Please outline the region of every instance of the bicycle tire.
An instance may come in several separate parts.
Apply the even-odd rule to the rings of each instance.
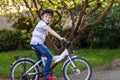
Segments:
[[[23,73],[27,71],[25,70],[29,70],[26,68],[29,68],[36,63],[31,60],[26,58],[19,60],[17,60],[11,67],[10,72],[10,76],[11,80],[38,80],[39,78],[38,74],[30,76],[31,75],[27,75],[23,77],[22,75],[25,74]],[[32,71],[36,73],[39,73],[39,67],[37,66],[32,69],[34,70],[31,70],[31,74],[32,72]]]
[[[70,62],[70,60],[67,61],[63,67],[63,73],[65,80],[90,80],[92,73],[92,69],[89,63],[87,63],[89,62],[82,58],[74,57],[76,58],[72,58],[72,60],[74,63],[76,67],[75,69],[73,68]]]

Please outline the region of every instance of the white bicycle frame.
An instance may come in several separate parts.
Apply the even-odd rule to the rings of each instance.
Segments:
[[[59,62],[65,58],[67,56],[69,57],[68,58],[65,62],[64,64],[69,60],[70,60],[70,61],[73,66],[73,68],[77,68],[76,67],[70,57],[70,56],[67,55],[69,55],[68,49],[66,49],[61,53],[63,54],[54,56],[53,57],[54,64]],[[30,70],[36,66],[42,61],[43,65],[44,66],[45,66],[45,62],[47,58],[45,57],[41,57],[41,60],[36,63],[28,70],[27,70],[25,74],[30,75],[37,74],[35,73],[29,73]],[[78,56],[74,56],[71,58],[76,57]],[[65,65],[63,65],[63,66],[64,66]]]

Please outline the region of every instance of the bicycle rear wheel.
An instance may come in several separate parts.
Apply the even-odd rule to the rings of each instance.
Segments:
[[[75,64],[76,68],[73,68],[73,67],[70,61],[67,61],[64,66],[63,68],[63,72],[65,80],[90,80],[92,73],[92,69],[90,65],[86,60],[81,58],[75,57],[76,58],[72,58],[73,63]]]
[[[34,67],[32,70],[31,69],[29,73],[32,75],[25,74],[27,75],[25,75],[23,77],[23,75],[31,66],[35,64],[36,63],[31,60],[25,58],[20,60],[19,60],[14,63],[11,67],[10,72],[10,76],[11,80],[38,80],[38,74],[34,74],[36,73],[39,73],[39,69],[38,66]]]

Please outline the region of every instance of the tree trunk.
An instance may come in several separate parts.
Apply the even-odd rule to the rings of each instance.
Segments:
[[[55,54],[59,54],[59,50],[56,46],[54,42],[53,44],[53,41],[49,38],[51,37],[47,36],[45,43],[50,50],[52,50]]]

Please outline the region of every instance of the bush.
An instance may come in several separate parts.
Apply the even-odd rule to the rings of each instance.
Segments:
[[[31,20],[29,18],[22,16],[18,18],[17,22],[12,25],[12,27],[18,30],[26,30],[28,34],[33,27]]]
[[[106,28],[101,27],[97,27],[95,28],[90,31],[86,31],[83,35],[83,36],[80,37],[79,42],[78,42],[76,47],[81,48],[110,48],[108,49],[119,48],[120,46],[120,33],[118,29],[117,31],[117,29],[113,27],[114,28],[110,28],[106,27]]]
[[[20,47],[21,39],[21,33],[18,31],[14,31],[3,29],[4,30],[0,30],[0,52],[3,51],[7,51],[16,49]]]
[[[8,51],[13,50],[24,48],[25,49],[30,49],[30,45],[31,33],[25,33],[27,32],[23,30],[21,31],[16,31],[18,30],[14,31],[3,29],[4,30],[0,30],[0,52],[4,51]]]
[[[104,28],[100,28],[100,32],[99,29],[96,33],[92,34],[94,35],[90,37],[92,38],[88,39],[89,44],[90,43],[92,44],[90,46],[94,48],[96,47],[99,48],[116,48],[120,46],[120,41],[119,43],[120,39],[119,31],[118,31],[115,29]]]
[[[32,31],[28,31],[30,32],[28,34],[27,30],[21,30],[22,38],[22,48],[27,49],[31,49],[30,44],[31,37],[32,35]]]

